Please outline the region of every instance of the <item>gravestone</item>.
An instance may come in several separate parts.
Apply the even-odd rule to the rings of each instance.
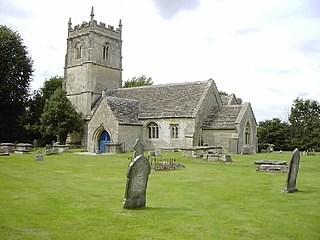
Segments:
[[[38,141],[39,140],[35,139],[33,141],[33,147],[34,149],[38,148]]]
[[[37,154],[35,158],[36,161],[43,161],[42,151],[40,149],[39,151],[38,149]]]
[[[298,172],[300,160],[300,153],[298,149],[295,149],[293,152],[290,163],[290,165],[287,180],[285,188],[284,187],[283,192],[286,192],[291,193],[299,190],[296,187],[296,183]]]
[[[146,203],[146,191],[148,179],[151,169],[148,159],[140,155],[135,158],[130,164],[128,168],[127,175],[127,180],[126,185],[125,196],[123,204],[123,208],[128,209],[134,209],[141,208],[145,207]]]
[[[140,139],[141,138],[137,138],[135,143],[133,147],[134,151],[133,155],[133,159],[134,159],[138,156],[142,155],[143,157],[143,146]]]

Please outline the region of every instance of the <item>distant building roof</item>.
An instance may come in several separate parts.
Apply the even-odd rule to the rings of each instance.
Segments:
[[[220,95],[223,105],[235,105],[239,104],[237,99],[234,94],[226,95],[222,95],[224,94]]]
[[[193,117],[203,94],[210,84],[209,81],[203,81],[201,82],[196,82],[172,84],[156,85],[128,88],[122,88],[105,91],[105,95],[111,97],[116,97],[116,98],[136,100],[139,102],[139,107],[134,109],[138,112],[139,119],[150,118],[160,118],[183,117]],[[126,110],[121,108],[117,109],[124,114],[127,114]]]

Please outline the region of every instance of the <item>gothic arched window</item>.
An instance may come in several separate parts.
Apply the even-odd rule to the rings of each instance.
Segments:
[[[149,124],[148,124],[147,128],[148,132],[148,138],[152,139],[156,139],[159,138],[159,128],[157,124],[153,122]]]
[[[171,138],[178,138],[178,134],[179,128],[177,124],[171,124],[170,126],[171,130],[170,128],[171,132]]]
[[[109,50],[110,48],[108,43],[107,42],[104,46],[103,44],[102,51],[102,57],[105,61],[106,60],[109,58]]]
[[[76,59],[80,59],[81,57],[81,55],[82,47],[80,42],[77,42],[75,46],[75,53]]]
[[[250,142],[250,138],[251,130],[249,122],[246,124],[245,131],[245,144],[249,144]]]

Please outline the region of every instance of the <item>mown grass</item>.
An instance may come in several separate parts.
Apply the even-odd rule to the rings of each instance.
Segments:
[[[320,239],[320,155],[302,157],[297,184],[299,192],[291,194],[282,193],[287,174],[280,173],[263,173],[255,171],[254,161],[262,159],[289,160],[291,153],[276,154],[234,155],[232,163],[207,162],[200,159],[181,158],[181,153],[163,153],[164,157],[174,157],[187,168],[174,171],[160,172],[152,172],[149,177],[147,193],[147,208],[139,210],[123,210],[122,203],[124,194],[129,153],[110,156],[87,156],[70,153],[48,156],[44,156],[44,162],[34,161],[35,153],[27,155],[12,154],[8,157],[0,157],[0,239],[270,239]]]

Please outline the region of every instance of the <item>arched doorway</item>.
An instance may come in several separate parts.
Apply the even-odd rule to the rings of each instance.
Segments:
[[[99,151],[103,153],[106,152],[106,143],[110,142],[110,136],[107,131],[104,130],[101,134],[98,140],[98,145]]]

